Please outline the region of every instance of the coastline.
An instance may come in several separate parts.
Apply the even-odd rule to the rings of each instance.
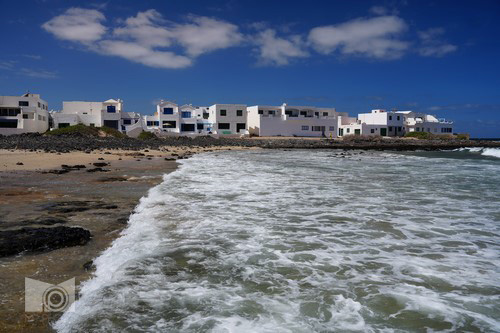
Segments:
[[[59,317],[58,312],[47,316],[24,313],[24,277],[56,284],[75,277],[77,287],[93,274],[92,260],[108,247],[126,227],[128,218],[142,197],[147,194],[149,189],[162,182],[163,175],[177,170],[177,159],[187,158],[193,154],[208,151],[235,149],[227,147],[204,148],[166,147],[160,149],[124,150],[101,150],[89,152],[74,151],[67,153],[14,150],[0,150],[0,232],[29,228],[78,227],[90,231],[92,237],[86,244],[52,249],[40,249],[35,251],[0,257],[0,292],[3,297],[0,303],[0,332],[19,332],[23,331],[52,332],[47,320],[53,321]],[[101,164],[107,164],[98,168],[93,163]],[[85,167],[72,169],[76,164]],[[70,169],[61,166],[66,164]]]

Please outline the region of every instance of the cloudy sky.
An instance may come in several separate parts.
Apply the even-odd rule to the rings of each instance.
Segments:
[[[279,104],[330,106],[354,115],[375,108],[418,110],[455,120],[458,131],[469,131],[473,136],[500,137],[500,1],[427,1],[423,0],[337,1],[188,1],[66,1],[60,0],[20,1],[0,0],[2,19],[0,23],[0,95],[19,95],[28,90],[42,94],[52,109],[60,109],[63,100],[105,100],[109,98],[123,98],[126,110],[148,114],[154,111],[153,102],[161,98],[198,105],[209,105],[214,103]]]

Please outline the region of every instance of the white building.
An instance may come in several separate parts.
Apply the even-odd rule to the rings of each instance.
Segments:
[[[35,132],[42,133],[48,130],[49,126],[49,121],[48,106],[47,102],[41,99],[39,94],[27,93],[21,96],[0,96],[0,135],[6,135],[19,134],[31,132]]]
[[[142,120],[140,114],[133,112],[123,112],[123,101],[120,99],[110,99],[103,102],[71,101],[63,102],[63,109],[59,112],[51,112],[52,128],[61,128],[78,124],[82,124],[94,127],[102,127],[104,126],[115,129],[133,136],[137,136],[142,130]]]
[[[220,135],[244,135],[248,134],[247,119],[248,121],[247,112],[247,106],[244,104],[214,104],[208,108],[208,120],[210,124],[213,124],[213,133]]]
[[[350,135],[375,135],[396,137],[397,136],[404,136],[407,132],[419,131],[437,134],[453,133],[453,123],[449,121],[437,119],[435,116],[411,111],[388,111],[381,109],[376,109],[368,113],[359,114],[357,119],[349,117],[343,118],[339,121],[339,136]]]
[[[213,130],[213,121],[209,119],[209,107],[195,107],[190,104],[179,106],[176,103],[162,100],[156,106],[157,109],[153,116],[144,116],[144,121],[145,123],[144,130],[155,132],[161,135],[204,135],[211,134]]]
[[[250,134],[258,136],[290,136],[313,137],[337,137],[337,129],[339,118],[342,116],[347,117],[347,113],[338,113],[335,108],[320,108],[308,106],[289,106],[285,103],[280,106],[269,106],[257,105],[248,107],[248,127]]]

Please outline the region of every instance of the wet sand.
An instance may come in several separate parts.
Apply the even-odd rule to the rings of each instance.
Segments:
[[[87,229],[92,233],[92,239],[86,245],[69,247],[38,253],[24,253],[14,256],[0,258],[0,332],[52,332],[49,323],[59,318],[58,312],[46,315],[24,313],[24,278],[27,277],[56,285],[75,276],[77,287],[93,273],[92,260],[108,247],[126,226],[128,218],[141,197],[145,195],[150,188],[162,181],[162,176],[177,169],[176,158],[187,158],[193,153],[227,149],[223,147],[206,149],[186,148],[177,147],[158,150],[128,151],[95,151],[89,154],[82,152],[75,152],[59,154],[53,153],[0,150],[0,231],[16,229],[23,227],[51,227],[38,223],[46,218],[60,218],[64,222],[55,224],[72,227],[77,226]],[[87,166],[79,170],[72,170],[63,174],[46,173],[50,170],[62,170],[61,164]],[[92,163],[110,163],[103,167],[108,172],[86,172],[95,167]],[[57,211],[54,206],[64,204],[65,210]]]

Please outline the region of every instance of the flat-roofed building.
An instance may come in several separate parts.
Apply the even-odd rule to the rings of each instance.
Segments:
[[[42,99],[39,94],[26,93],[20,96],[0,96],[0,135],[7,135],[27,133],[42,133],[48,130],[49,126],[49,120],[48,105],[46,101]]]

